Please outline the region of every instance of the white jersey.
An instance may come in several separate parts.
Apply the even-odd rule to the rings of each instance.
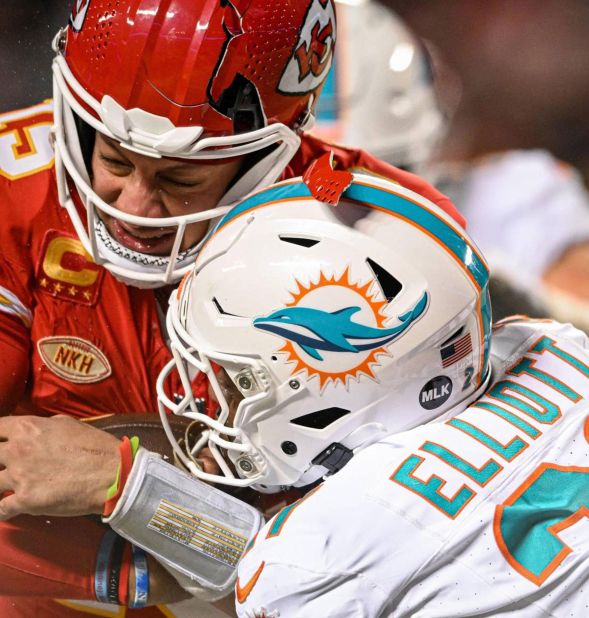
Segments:
[[[578,173],[571,167],[557,160],[545,150],[521,150],[485,157],[467,164],[445,165],[432,169],[428,179],[451,199],[468,221],[468,231],[487,258],[493,270],[502,274],[510,281],[532,292],[537,288],[544,273],[570,246],[589,240],[589,196]]]
[[[581,618],[589,615],[589,341],[579,330],[548,321],[533,321],[514,318],[496,326],[492,347],[493,379],[486,393],[461,413],[384,439],[356,454],[345,468],[268,522],[240,563],[236,588],[236,606],[239,617],[361,618],[366,617],[445,618],[472,617]]]

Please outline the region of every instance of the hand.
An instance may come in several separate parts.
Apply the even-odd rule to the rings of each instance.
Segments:
[[[61,415],[48,418],[33,416],[12,416],[0,418],[0,521],[9,519],[19,514],[66,516],[75,516],[102,512],[107,490],[115,479],[119,462],[118,439],[107,433],[77,420]]]

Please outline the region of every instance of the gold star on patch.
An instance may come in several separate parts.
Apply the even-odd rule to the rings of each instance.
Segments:
[[[89,301],[92,297],[92,295],[90,291],[86,290],[82,293],[84,298]]]
[[[71,286],[68,290],[69,295],[72,296],[76,296],[77,292],[77,288],[75,286]]]
[[[46,288],[48,285],[48,281],[44,276],[39,282],[41,287]]]
[[[62,291],[63,287],[59,282],[56,282],[54,285],[54,291],[55,293],[59,293]]]

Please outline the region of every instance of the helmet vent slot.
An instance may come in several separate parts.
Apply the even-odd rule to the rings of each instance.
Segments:
[[[464,326],[462,326],[457,330],[447,339],[440,345],[440,347],[444,347],[450,343],[455,339],[462,335],[464,331]]]
[[[389,303],[397,296],[402,289],[402,283],[383,267],[371,259],[366,257],[366,261],[369,267],[375,276],[383,294]]]
[[[92,35],[88,35],[91,39],[89,49],[91,59],[98,62],[106,59],[105,55],[113,30],[114,20],[117,16],[117,9],[120,3],[111,1],[104,1],[97,8],[98,13],[97,20],[92,30]]]
[[[344,416],[350,413],[350,410],[343,409],[338,407],[331,407],[301,416],[290,420],[291,423],[300,426],[315,429],[324,429]]]
[[[219,313],[219,314],[234,317],[242,317],[235,314],[230,313],[224,310],[219,301],[214,297],[213,297],[212,301]]]
[[[301,246],[307,248],[313,247],[321,241],[314,239],[301,237],[285,236],[280,235],[279,238],[284,242],[285,242]]]

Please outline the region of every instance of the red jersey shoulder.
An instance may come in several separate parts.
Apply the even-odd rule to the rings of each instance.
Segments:
[[[393,166],[377,158],[362,150],[329,143],[309,134],[303,134],[300,147],[283,174],[283,178],[287,178],[302,175],[313,161],[325,153],[332,151],[336,169],[373,174],[393,181],[421,195],[436,204],[454,219],[461,227],[466,227],[466,221],[447,197],[424,180],[416,175]]]
[[[55,192],[54,153],[51,141],[51,129],[53,122],[52,102],[47,101],[38,105],[0,115],[0,193],[2,197],[3,221],[8,217],[14,219],[22,218],[27,219],[35,216],[47,200],[48,195]]]
[[[21,308],[16,314],[23,319],[34,306],[37,292],[74,302],[91,305],[96,302],[101,275],[99,268],[91,262],[76,235],[68,215],[59,203],[54,167],[54,157],[50,137],[53,120],[52,105],[48,101],[32,107],[0,115],[0,215],[2,223],[0,227],[0,243],[3,249],[0,264],[0,284],[4,297],[4,305],[0,310],[8,308]]]

